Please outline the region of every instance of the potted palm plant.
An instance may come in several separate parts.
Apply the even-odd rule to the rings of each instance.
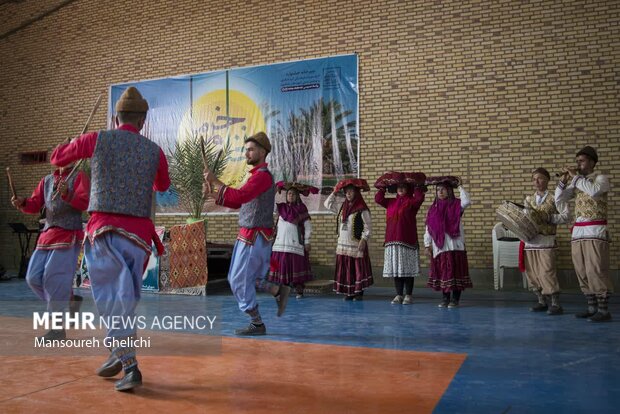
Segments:
[[[172,185],[171,190],[178,198],[182,208],[189,213],[188,224],[202,219],[203,207],[206,199],[203,193],[203,172],[205,167],[211,169],[219,178],[223,173],[228,163],[231,152],[230,143],[220,149],[211,141],[206,141],[203,136],[191,132],[186,139],[177,141],[174,146],[174,150],[169,156],[169,168]]]

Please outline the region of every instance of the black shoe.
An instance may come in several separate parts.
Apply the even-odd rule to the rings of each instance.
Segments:
[[[118,391],[127,391],[142,385],[142,376],[140,370],[136,366],[126,373],[124,377],[120,380],[115,383],[115,389]]]
[[[344,296],[343,300],[346,301],[352,301],[354,298],[354,296]]]
[[[44,335],[39,338],[42,338],[45,342],[55,340],[62,340],[66,339],[66,333],[64,329],[60,329],[62,330],[51,330],[49,331]]]
[[[529,308],[530,311],[533,312],[543,312],[548,310],[548,306],[545,304],[539,302],[535,305]]]
[[[359,294],[354,296],[353,296],[352,300],[355,301],[362,301],[363,299],[363,295]]]
[[[277,313],[277,317],[281,317],[285,310],[287,305],[291,289],[290,286],[285,285],[281,285],[279,289],[278,293],[275,297],[276,302],[278,307]]]
[[[69,313],[71,317],[75,317],[75,316],[79,311],[81,307],[84,298],[78,295],[74,295],[71,299],[69,305]],[[78,328],[78,324],[76,321],[75,323],[71,323],[70,327],[73,328]]]
[[[612,318],[610,313],[609,312],[601,313],[603,312],[598,312],[592,316],[588,319],[588,321],[593,322],[604,322],[611,321]]]
[[[250,323],[247,328],[239,329],[235,330],[235,334],[241,336],[251,336],[266,335],[266,328],[265,324],[255,325],[254,323]]]
[[[122,371],[122,362],[115,355],[111,354],[107,360],[97,369],[96,374],[99,376],[107,378],[115,376]]]
[[[74,295],[71,300],[69,306],[69,311],[71,316],[75,315],[79,311],[83,301],[83,297],[78,295]]]
[[[557,305],[553,305],[548,309],[547,314],[550,315],[559,315],[563,314],[563,309],[561,306]]]
[[[581,319],[589,318],[596,314],[598,312],[594,312],[586,311],[584,312],[579,312],[575,314],[575,317],[578,318],[583,318]]]

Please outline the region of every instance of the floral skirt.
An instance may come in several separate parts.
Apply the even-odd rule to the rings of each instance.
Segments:
[[[419,249],[398,243],[388,244],[385,247],[384,260],[383,277],[416,277],[420,275]]]

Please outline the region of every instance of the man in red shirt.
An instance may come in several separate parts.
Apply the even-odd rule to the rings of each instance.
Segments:
[[[250,326],[234,331],[238,335],[266,335],[266,329],[259,312],[256,297],[256,288],[268,291],[275,297],[278,305],[277,316],[281,316],[285,309],[290,291],[290,286],[272,284],[266,280],[270,262],[273,233],[273,217],[275,201],[275,186],[265,158],[271,150],[271,145],[265,132],[259,132],[245,139],[245,149],[246,163],[254,167],[250,172],[250,178],[241,188],[237,189],[226,186],[209,169],[205,170],[205,191],[219,187],[216,204],[240,210],[239,215],[240,230],[234,248],[228,278],[232,291],[238,303],[240,310],[249,314],[251,318]]]
[[[116,390],[123,391],[142,385],[142,377],[137,364],[135,347],[127,344],[132,344],[136,337],[136,327],[115,326],[114,319],[129,320],[135,318],[135,310],[140,298],[143,272],[151,251],[151,242],[155,243],[159,254],[164,252],[151,218],[152,191],[165,191],[170,185],[168,166],[164,153],[158,145],[138,133],[145,124],[148,104],[135,87],[129,87],[122,95],[116,105],[116,129],[83,134],[70,144],[58,146],[52,154],[51,163],[62,166],[79,159],[90,158],[92,182],[88,210],[91,215],[86,230],[87,238],[84,248],[94,299],[101,317],[108,319],[111,327],[107,333],[108,342],[115,339],[111,355],[96,373],[103,377],[113,377],[123,370],[125,374],[123,378],[115,383]]]
[[[72,285],[82,240],[84,236],[82,228],[82,211],[86,210],[88,204],[89,186],[88,176],[81,171],[67,179],[72,167],[58,169],[41,180],[29,199],[16,196],[11,199],[12,205],[27,214],[38,214],[44,205],[46,210],[45,226],[39,238],[34,252],[29,262],[26,278],[28,285],[41,299],[47,301],[47,312],[63,312],[69,304],[70,311],[78,311],[82,298],[78,295],[73,296]],[[56,330],[52,329],[43,336],[45,341],[66,339],[65,329]],[[57,191],[60,196],[53,197]]]

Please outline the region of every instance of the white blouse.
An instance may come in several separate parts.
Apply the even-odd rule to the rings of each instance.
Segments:
[[[272,248],[272,251],[278,252],[291,253],[303,256],[305,255],[305,245],[310,245],[310,238],[312,230],[312,225],[309,219],[304,221],[304,242],[303,246],[299,241],[298,225],[286,221],[280,217],[278,220],[276,238]]]
[[[353,227],[355,214],[350,214],[348,217],[346,222],[341,222],[338,231],[338,239],[336,251],[336,255],[345,255],[351,257],[360,258],[364,256],[364,251],[358,251],[359,241],[353,238]],[[371,234],[371,217],[368,210],[365,210],[360,213],[364,224],[361,239],[368,241]],[[324,202],[324,206],[332,212],[338,214],[343,201],[336,201],[336,196],[333,192]]]
[[[446,233],[445,235],[444,244],[441,249],[436,245],[430,234],[427,226],[425,227],[424,242],[425,247],[430,247],[432,244],[433,258],[444,252],[451,251],[465,251],[465,241],[462,218],[460,219],[459,237],[452,238]],[[471,205],[471,201],[469,195],[461,185],[458,189],[460,193],[461,209],[462,212]]]

